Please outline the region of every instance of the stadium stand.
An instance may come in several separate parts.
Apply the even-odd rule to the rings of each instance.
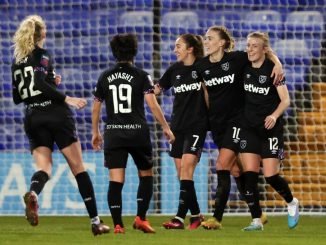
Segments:
[[[311,51],[314,57],[320,57],[321,53],[321,47],[322,49],[321,43],[324,33],[324,19],[320,11],[295,11],[287,14],[286,20],[284,24],[285,32],[285,38],[289,39],[294,38],[304,39],[308,47]]]
[[[283,24],[281,15],[278,11],[274,10],[258,10],[256,11],[249,11],[249,12],[245,14],[244,19],[242,27],[243,35],[241,36],[247,36],[249,32],[253,30],[257,30],[268,33],[270,38],[272,39],[279,38],[283,38]]]

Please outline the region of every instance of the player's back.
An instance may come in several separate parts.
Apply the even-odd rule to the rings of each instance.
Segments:
[[[146,121],[144,107],[144,94],[153,91],[153,84],[148,74],[142,70],[135,67],[128,63],[118,63],[111,69],[107,70],[102,73],[98,81],[94,94],[96,98],[104,102],[105,100],[107,116],[106,124],[107,140],[116,147],[121,146],[145,145],[150,142],[149,133],[149,129]]]
[[[107,124],[115,124],[119,125],[134,124],[146,124],[144,108],[144,93],[148,90],[152,89],[152,85],[147,73],[127,63],[119,63],[111,69],[104,72],[99,79],[100,89],[103,91],[100,92],[104,98],[106,104],[107,118]]]
[[[28,105],[54,104],[52,103],[54,102],[43,93],[34,86],[39,78],[35,76],[35,71],[40,72],[46,74],[48,73],[48,68],[51,66],[50,61],[50,57],[46,51],[46,50],[40,48],[36,48],[32,53],[18,62],[12,64],[12,78],[14,90],[14,96],[18,97],[18,100],[23,102]],[[54,83],[49,85],[55,87]]]

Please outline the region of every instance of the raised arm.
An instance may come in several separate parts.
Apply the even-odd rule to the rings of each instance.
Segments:
[[[272,49],[269,49],[269,50],[266,55],[267,55],[267,59],[268,57],[275,65],[272,71],[271,76],[272,77],[274,77],[273,85],[274,83],[274,85],[278,83],[284,79],[284,72],[282,64],[279,59],[276,55]]]

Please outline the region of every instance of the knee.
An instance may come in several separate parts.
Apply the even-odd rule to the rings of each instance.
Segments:
[[[150,169],[146,170],[139,170],[139,177],[153,176],[153,171],[151,167]]]
[[[279,181],[280,177],[278,174],[275,175],[267,177],[265,177],[266,182],[272,186]]]
[[[239,177],[242,173],[242,172],[238,166],[236,165],[230,170],[232,171],[230,171],[232,176],[235,177]]]
[[[83,164],[81,163],[79,164],[70,164],[70,167],[71,171],[73,174],[75,176],[81,173],[86,171],[86,170]]]

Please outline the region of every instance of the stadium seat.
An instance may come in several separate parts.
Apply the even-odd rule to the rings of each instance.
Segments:
[[[312,56],[310,51],[307,46],[304,39],[285,39],[283,40],[279,40],[275,41],[275,43],[272,47],[273,49],[276,53],[283,63],[290,65],[310,65]]]
[[[162,20],[162,26],[167,27],[173,27],[192,28],[198,28],[199,26],[199,22],[197,13],[193,11],[175,11],[173,12],[169,12],[163,15]]]
[[[200,16],[205,16],[205,18],[199,18],[200,26],[205,29],[202,31],[205,32],[209,27],[217,25],[218,26],[225,26],[230,32],[235,37],[240,37],[241,35],[241,26],[243,13],[241,12],[234,11],[228,10],[218,11],[220,10],[214,11],[201,10],[198,14]]]
[[[298,8],[300,0],[254,0],[255,5],[260,6],[264,6],[264,7],[268,6],[268,9],[276,10],[281,12],[283,13],[287,13],[288,11],[292,11]]]
[[[321,43],[323,37],[324,31],[324,19],[322,14],[318,11],[295,11],[288,14],[286,18],[285,25],[285,38],[292,38],[305,39],[307,45],[311,52],[314,57],[320,57],[321,53],[320,52],[322,46]]]
[[[176,57],[173,51],[174,49],[175,44],[175,40],[163,40],[161,43],[161,53],[162,69],[164,69],[163,73],[167,67],[168,69],[168,67],[171,63],[176,61]]]
[[[147,26],[152,27],[153,25],[153,12],[151,11],[127,11],[129,12],[125,12],[119,17],[119,21],[118,25],[121,26]]]
[[[234,50],[236,50],[245,51],[247,46],[247,38],[237,38],[239,39],[235,39],[235,45]]]
[[[284,67],[286,83],[290,94],[291,98],[294,98],[294,93],[296,90],[303,91],[308,83],[307,82],[307,73],[308,75],[307,67],[303,66],[299,66],[285,65]]]
[[[197,13],[193,11],[172,11],[166,13],[162,15],[161,27],[162,39],[166,38],[166,36],[168,37],[170,41],[175,41],[176,37],[181,34],[189,33],[198,34],[202,34],[203,30],[200,28],[199,23],[199,19]]]
[[[219,10],[223,10],[227,9],[236,10],[240,6],[243,8],[249,8],[254,4],[255,0],[240,0],[242,1],[236,0],[184,0],[180,1],[170,0],[162,0],[162,6],[165,8],[176,10],[194,9],[198,9],[205,10],[209,9],[214,11]]]
[[[311,63],[312,56],[304,40],[298,39],[286,39],[276,41],[272,47],[276,54],[280,59],[283,64],[285,72],[285,76],[290,96],[293,100],[295,97],[295,91],[304,91],[308,85],[308,81],[307,76],[308,76]]]
[[[109,8],[121,8],[126,7],[136,9],[142,9],[146,10],[149,8],[153,7],[153,0],[124,0],[126,1],[118,0],[112,0],[108,1],[102,1],[105,2],[109,5]]]
[[[257,11],[251,11],[249,12],[244,16],[242,28],[242,36],[245,37],[251,32],[256,31],[268,32],[270,39],[277,38],[282,38],[283,34],[283,24],[282,20],[281,15],[278,11],[272,10],[259,10]]]
[[[152,34],[153,28],[153,11],[128,11],[123,13],[119,18],[119,21],[117,29],[118,33],[135,33],[137,34],[139,50],[143,50],[143,52],[139,51],[136,56],[135,63],[139,68],[146,69],[153,69],[152,65],[153,43],[153,38]]]

